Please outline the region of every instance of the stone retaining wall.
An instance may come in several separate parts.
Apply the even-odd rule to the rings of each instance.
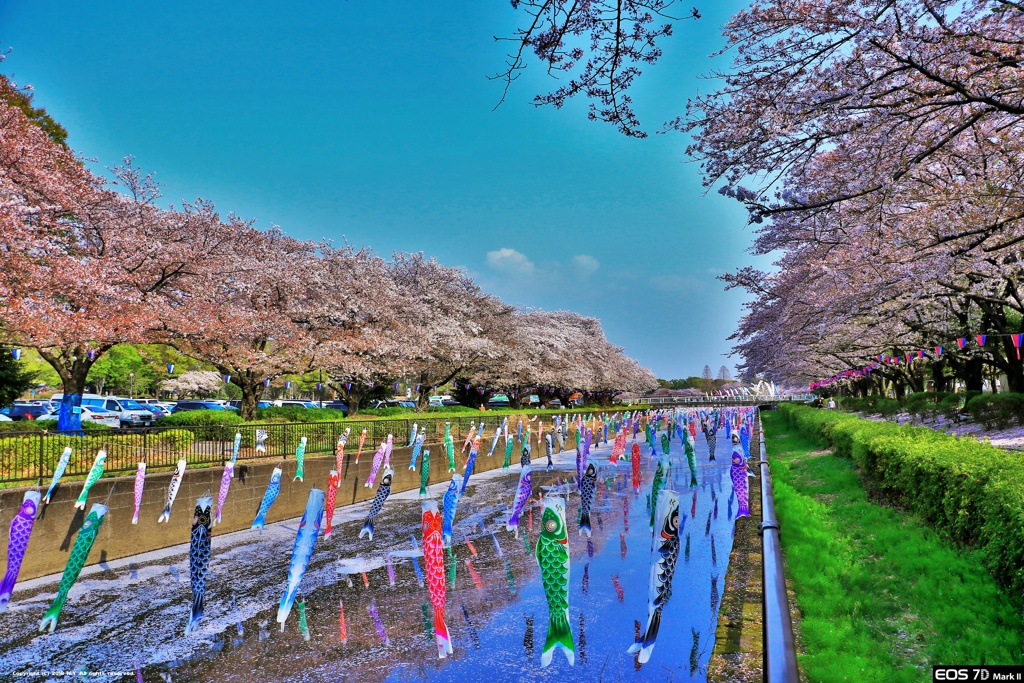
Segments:
[[[105,503],[110,508],[89,557],[90,565],[189,542],[195,500],[205,495],[213,496],[215,513],[223,467],[208,467],[186,471],[168,523],[156,523],[165,506],[171,473],[158,473],[147,476],[138,525],[131,524],[134,511],[134,477],[103,478],[91,489],[85,512],[73,508],[83,486],[81,480],[58,486],[48,506],[44,505],[37,517],[18,580],[26,580],[63,571],[76,534],[93,502]],[[213,528],[214,535],[250,528],[257,512],[274,467],[282,463],[283,474],[280,493],[267,515],[267,523],[301,517],[311,488],[327,489],[329,472],[336,464],[333,456],[306,456],[304,466],[304,481],[292,481],[297,466],[294,459],[238,462],[222,516],[222,523]],[[373,451],[364,451],[355,465],[354,450],[346,453],[346,463],[337,496],[337,507],[371,499],[376,490],[363,486],[372,468]],[[6,566],[7,538],[11,520],[20,508],[26,488],[0,490],[0,530],[4,555],[0,556],[0,568]],[[411,448],[394,448],[390,462],[395,471],[392,492],[419,489],[420,472],[409,470]],[[450,479],[443,444],[438,443],[427,446],[431,452],[429,482],[433,484]],[[491,439],[485,439],[475,465],[475,472],[501,467],[504,459],[504,442],[500,441],[494,456],[487,457]],[[465,456],[458,451],[463,443],[456,441],[456,458],[459,473],[463,472]],[[540,452],[534,445],[534,457]],[[518,463],[518,451],[512,461]]]

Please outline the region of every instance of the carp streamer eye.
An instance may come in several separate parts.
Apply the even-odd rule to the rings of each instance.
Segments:
[[[548,532],[553,533],[557,530],[558,524],[556,520],[552,519],[546,522],[545,526]]]

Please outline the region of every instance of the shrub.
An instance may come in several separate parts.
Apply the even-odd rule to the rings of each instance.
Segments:
[[[411,415],[414,411],[411,409],[400,407],[385,407],[387,408],[369,409],[361,409],[357,417],[369,416],[376,417],[390,417],[404,415]]]
[[[938,407],[938,411],[950,420],[957,418],[961,411],[964,407],[966,402],[966,395],[963,393],[950,393],[941,402]]]
[[[999,584],[1015,596],[1024,592],[1024,461],[1020,456],[970,438],[961,438],[929,429],[865,420],[846,414],[838,416],[802,406],[782,404],[787,422],[809,437],[826,440],[834,446],[837,455],[851,457],[864,474],[877,485],[879,490],[920,515],[922,519],[956,544],[979,549],[985,565]]]
[[[985,394],[973,397],[966,405],[966,409],[975,421],[983,424],[987,427],[997,426],[1001,428],[1006,428],[1013,422],[1022,423],[1024,416],[1024,395],[1013,393],[1005,394]]]
[[[244,424],[244,420],[234,411],[218,410],[193,410],[173,413],[160,419],[157,424],[161,427],[203,427],[199,429],[192,429],[195,439],[201,441],[233,441],[236,429],[231,427],[234,425]]]
[[[904,400],[905,409],[909,414],[922,419],[934,418],[939,414],[941,402],[949,396],[949,392],[919,392],[908,395]]]
[[[897,400],[886,398],[880,398],[875,403],[874,410],[884,418],[889,419],[895,416],[899,411],[901,406]]]
[[[279,407],[258,408],[256,412],[256,421],[265,421],[279,419],[283,419],[290,422],[318,422],[337,421],[345,418],[345,412],[333,409],[309,408],[298,406],[283,406]]]
[[[56,431],[57,420],[20,420],[22,421],[0,422],[0,433],[7,432],[15,432]],[[82,427],[84,432],[101,432],[110,431],[111,427],[90,422],[83,422]]]

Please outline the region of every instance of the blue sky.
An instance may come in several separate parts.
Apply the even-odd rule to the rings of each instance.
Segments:
[[[36,101],[68,128],[72,147],[101,166],[112,166],[129,153],[164,184],[165,202],[202,197],[263,227],[276,223],[292,236],[367,244],[382,254],[421,250],[445,263],[465,267],[485,289],[516,305],[577,311],[600,318],[610,339],[662,377],[683,377],[737,362],[726,357],[743,295],[723,290],[715,275],[747,263],[752,232],[738,203],[702,190],[698,166],[685,158],[686,137],[676,134],[628,140],[606,124],[587,121],[584,100],[557,110],[531,106],[532,96],[558,85],[532,62],[498,110],[502,84],[486,79],[502,67],[506,45],[494,42],[493,35],[510,35],[518,18],[506,0],[456,0],[440,3],[352,0],[345,2],[278,3],[262,2],[89,3],[9,0],[0,4],[0,44],[14,48],[2,69],[36,90]],[[648,131],[684,111],[686,98],[715,85],[699,77],[726,61],[707,57],[722,45],[721,24],[745,2],[698,3],[703,19],[678,23],[659,63],[646,69],[632,96]]]

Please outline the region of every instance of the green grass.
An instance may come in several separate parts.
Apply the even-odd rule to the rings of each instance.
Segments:
[[[812,440],[787,427],[781,414],[762,412],[787,568],[802,616],[800,639],[806,654],[800,655],[800,664],[809,681],[930,681],[932,664],[1021,663],[1024,659],[1024,624],[975,553],[957,551],[914,517],[871,502],[852,461],[821,450]]]

